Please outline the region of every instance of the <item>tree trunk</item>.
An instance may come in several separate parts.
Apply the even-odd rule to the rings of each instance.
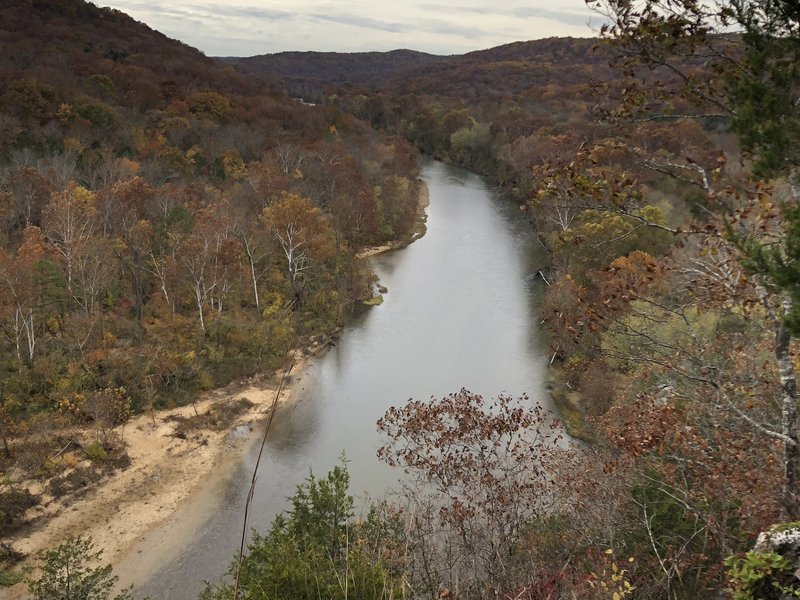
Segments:
[[[199,321],[203,334],[207,334],[205,325],[203,305],[203,297],[201,293],[199,284],[196,284],[195,289],[195,294],[196,304],[198,311]]]
[[[258,284],[255,269],[255,265],[252,257],[248,253],[248,257],[250,264],[252,283],[253,287],[254,299],[257,311],[258,311],[260,315],[260,300],[258,290]]]
[[[781,390],[782,432],[787,439],[784,443],[784,477],[783,504],[787,519],[793,521],[800,518],[800,462],[800,441],[798,437],[797,408],[797,394],[796,375],[790,351],[791,335],[782,320],[776,324],[775,355],[779,367]],[[784,315],[788,314],[791,309],[791,300],[785,299],[783,303]]]
[[[129,268],[132,279],[136,317],[137,319],[137,344],[141,345],[144,333],[144,313],[143,311],[144,295],[142,279],[141,275],[143,266],[141,253],[138,248],[134,248],[133,253],[133,261]]]
[[[254,249],[251,245],[250,240],[248,240],[246,235],[242,235],[245,250],[248,260],[254,296],[255,306],[260,315],[260,299],[258,289],[258,280],[256,272],[256,259],[254,253]]]
[[[32,365],[34,360],[36,337],[33,310],[29,308],[29,314],[27,318],[23,317],[23,325],[27,340],[28,352],[28,360],[30,365]]]

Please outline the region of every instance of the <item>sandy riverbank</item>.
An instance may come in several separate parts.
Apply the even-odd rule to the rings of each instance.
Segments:
[[[225,474],[224,465],[239,453],[253,437],[231,435],[240,428],[245,430],[268,415],[278,390],[280,374],[270,378],[259,377],[208,393],[194,404],[149,415],[138,415],[116,431],[125,442],[131,464],[96,483],[93,488],[80,498],[52,500],[36,517],[40,525],[20,536],[7,540],[15,549],[32,557],[43,549],[53,546],[70,534],[91,536],[97,547],[103,549],[103,559],[116,566],[124,562],[148,533],[156,529],[176,513],[188,500],[211,490]],[[247,398],[253,405],[237,416],[231,427],[221,431],[202,430],[183,439],[175,436],[177,425],[174,416],[189,417],[207,412],[215,405],[234,402]],[[310,352],[296,357],[277,402],[279,407],[291,403],[297,396],[304,371],[313,357]],[[16,600],[28,597],[25,584],[0,590],[0,597]],[[158,564],[159,556],[148,556],[147,562]],[[125,581],[134,573],[125,573]]]

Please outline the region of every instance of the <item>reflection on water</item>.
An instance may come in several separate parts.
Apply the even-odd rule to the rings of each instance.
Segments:
[[[343,451],[348,458],[353,492],[381,495],[398,477],[374,457],[380,441],[375,424],[389,406],[403,403],[410,398],[441,396],[464,388],[489,396],[527,393],[532,402],[542,401],[544,360],[539,349],[535,321],[537,282],[529,276],[539,264],[531,233],[514,204],[499,198],[480,177],[433,161],[425,166],[424,177],[430,192],[427,234],[405,250],[374,257],[375,270],[389,291],[383,304],[356,316],[347,327],[338,344],[303,376],[301,400],[276,415],[261,465],[250,525],[266,530],[276,512],[285,508],[285,500],[310,471],[326,474]],[[135,594],[139,597],[194,599],[204,579],[215,579],[225,570],[239,543],[241,515],[257,450],[254,446],[246,459],[231,469],[231,479],[220,492],[209,519],[189,537],[180,553]]]

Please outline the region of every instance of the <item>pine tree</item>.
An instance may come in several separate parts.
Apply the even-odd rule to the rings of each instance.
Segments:
[[[112,568],[110,564],[95,567],[102,557],[102,550],[96,551],[91,538],[77,537],[70,536],[56,548],[44,551],[41,555],[43,563],[41,575],[36,579],[27,580],[28,587],[35,600],[120,600],[130,600],[131,596],[128,589],[116,595],[111,596],[119,578],[112,574]]]

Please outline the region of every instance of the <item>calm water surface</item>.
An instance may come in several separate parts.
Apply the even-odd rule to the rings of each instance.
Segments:
[[[531,402],[546,403],[543,384],[544,352],[537,337],[535,309],[540,283],[532,276],[542,263],[529,228],[515,204],[499,197],[483,179],[460,169],[430,161],[422,173],[430,192],[427,234],[408,248],[373,258],[376,272],[388,290],[384,303],[352,318],[337,345],[303,376],[300,400],[276,415],[262,462],[250,523],[256,530],[266,530],[277,512],[286,507],[285,500],[312,470],[324,476],[343,451],[348,459],[353,492],[379,496],[395,483],[399,474],[379,463],[374,455],[381,441],[374,424],[390,405],[456,392],[463,387],[490,397],[502,393],[529,396]],[[207,500],[213,508],[207,521],[187,533],[170,524],[154,535],[168,538],[183,535],[177,555],[161,565],[135,596],[181,600],[195,599],[204,579],[215,580],[223,573],[238,548],[242,511],[257,451],[255,444],[242,460],[231,466],[231,478]]]

